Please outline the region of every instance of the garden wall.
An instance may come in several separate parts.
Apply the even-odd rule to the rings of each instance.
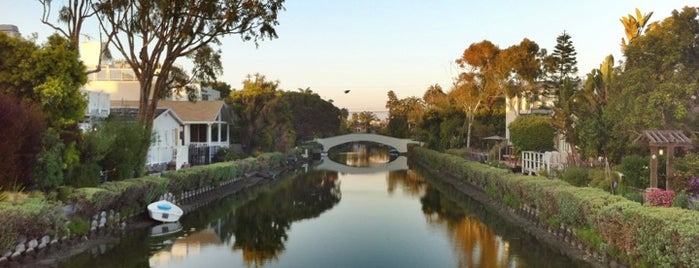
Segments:
[[[527,215],[540,226],[558,234],[573,246],[584,247],[603,258],[615,259],[634,267],[699,267],[699,212],[681,209],[645,206],[594,188],[572,186],[563,181],[540,177],[515,174],[508,170],[494,168],[483,164],[466,160],[461,157],[416,147],[410,158],[443,174],[449,174],[457,180],[468,183],[482,190],[492,199],[498,201],[512,210]]]

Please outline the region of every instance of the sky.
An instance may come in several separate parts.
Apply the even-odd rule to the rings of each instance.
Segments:
[[[421,97],[430,85],[439,84],[448,92],[452,79],[460,71],[454,62],[470,44],[488,40],[504,49],[527,37],[552,53],[558,36],[564,31],[571,35],[577,54],[579,77],[598,67],[606,55],[613,54],[616,61],[621,60],[620,43],[624,31],[619,19],[639,8],[642,13],[654,12],[651,21],[658,21],[670,16],[672,11],[687,6],[699,6],[699,0],[590,0],[586,1],[502,0],[481,1],[452,0],[287,0],[279,18],[278,39],[261,41],[257,47],[251,42],[244,42],[237,36],[229,36],[222,39],[222,57],[224,73],[219,79],[238,89],[247,75],[257,73],[264,75],[267,79],[280,81],[280,89],[291,91],[307,87],[325,99],[332,99],[335,105],[353,111],[385,111],[388,90],[393,90],[399,98]],[[0,24],[15,24],[24,36],[37,33],[41,42],[54,31],[40,22],[42,9],[37,0],[0,0]],[[99,37],[98,32],[92,28],[85,32],[94,38]]]

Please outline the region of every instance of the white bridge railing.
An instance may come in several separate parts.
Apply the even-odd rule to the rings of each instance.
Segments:
[[[522,151],[522,173],[531,174],[535,174],[545,170],[550,175],[552,170],[563,168],[564,163],[559,152],[554,151],[541,153],[533,151]]]

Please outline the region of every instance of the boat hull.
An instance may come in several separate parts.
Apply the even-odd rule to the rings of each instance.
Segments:
[[[177,222],[183,214],[183,210],[174,204],[168,201],[162,200],[149,204],[147,207],[148,212],[150,217],[154,220],[167,223],[168,222]]]

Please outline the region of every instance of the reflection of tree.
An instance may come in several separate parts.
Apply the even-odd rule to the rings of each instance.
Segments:
[[[388,173],[387,180],[388,193],[393,193],[397,187],[402,187],[404,192],[412,196],[419,196],[423,195],[425,188],[425,183],[422,176],[414,170],[401,170],[397,171],[392,171]]]
[[[434,225],[445,227],[448,233],[452,238],[454,249],[459,255],[459,267],[588,267],[586,263],[574,262],[554,251],[534,237],[525,233],[520,227],[509,223],[477,200],[473,199],[442,179],[435,179],[428,175],[424,177],[427,186],[424,195],[421,199],[422,209],[428,222]]]
[[[512,261],[507,253],[508,245],[490,229],[487,225],[480,221],[467,216],[464,212],[463,208],[459,207],[456,203],[443,197],[439,191],[429,186],[426,193],[421,200],[423,205],[423,211],[431,223],[445,225],[452,238],[452,241],[459,257],[459,267],[508,267],[515,262],[509,263]]]
[[[234,218],[233,233],[235,237],[234,250],[243,250],[243,257],[246,264],[253,264],[260,265],[269,260],[275,259],[284,249],[284,242],[288,239],[287,232],[293,221],[316,217],[340,202],[341,195],[337,173],[325,171],[311,171],[288,181],[289,185],[268,192],[262,193],[254,200],[236,209]]]

